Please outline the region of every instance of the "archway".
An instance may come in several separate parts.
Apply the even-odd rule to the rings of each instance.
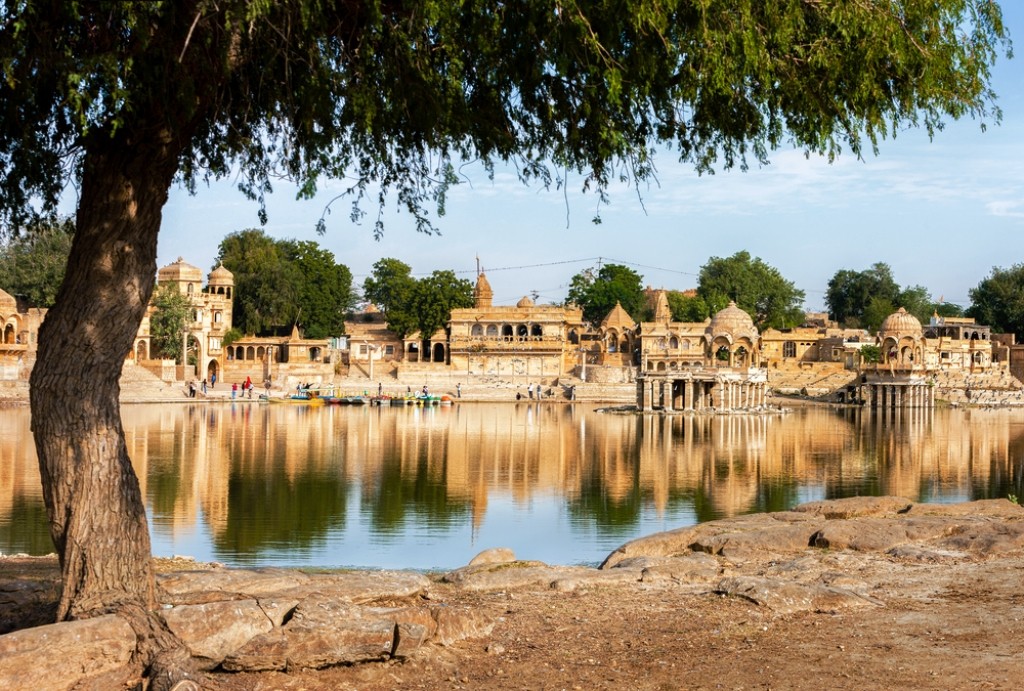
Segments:
[[[434,362],[444,363],[446,359],[445,354],[445,347],[443,343],[435,343],[433,346],[433,353],[431,359]]]
[[[148,354],[148,346],[146,340],[140,340],[137,345],[135,351],[136,361],[139,362],[149,359]]]

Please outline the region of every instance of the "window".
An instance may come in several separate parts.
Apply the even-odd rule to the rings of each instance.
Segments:
[[[796,345],[794,342],[786,341],[783,345],[783,358],[792,358],[796,357]]]
[[[393,345],[385,345],[384,348],[384,354],[390,356],[394,354],[395,349]]]

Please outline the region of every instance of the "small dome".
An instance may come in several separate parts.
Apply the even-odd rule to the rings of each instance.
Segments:
[[[166,281],[191,282],[201,284],[203,276],[200,269],[185,262],[180,256],[175,262],[164,267],[158,271],[158,281],[162,282]]]
[[[219,264],[208,276],[208,282],[212,285],[216,285],[233,284],[233,275],[223,264]]]
[[[882,323],[878,331],[879,336],[888,335],[899,337],[908,336],[920,338],[923,334],[923,330],[921,322],[913,315],[909,313],[901,306],[898,311],[888,316]]]
[[[712,339],[721,335],[728,335],[734,339],[747,337],[752,341],[758,340],[758,332],[749,314],[736,306],[735,302],[730,301],[729,305],[715,314],[708,324],[705,331]]]
[[[529,297],[525,296],[519,300],[517,304],[517,308],[528,308],[534,306],[534,303]]]
[[[11,314],[17,312],[17,302],[15,298],[0,288],[0,313]]]

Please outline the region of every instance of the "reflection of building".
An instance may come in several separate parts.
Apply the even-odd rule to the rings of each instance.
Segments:
[[[760,367],[760,342],[758,331],[749,315],[732,302],[704,324],[678,323],[665,320],[669,316],[666,299],[664,308],[655,311],[663,320],[642,324],[640,330],[641,372],[637,379],[637,406],[642,409],[686,410],[690,411],[746,409],[764,406],[767,385],[766,371]]]
[[[483,271],[477,277],[474,308],[453,309],[450,316],[449,359],[452,370],[470,375],[485,375],[510,379],[518,376],[544,378],[563,376],[573,368],[576,354],[574,350],[584,329],[582,311],[578,308],[536,304],[526,296],[514,306],[492,306],[493,293]]]

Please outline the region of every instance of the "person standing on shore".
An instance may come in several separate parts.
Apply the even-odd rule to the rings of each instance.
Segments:
[[[457,383],[456,388],[457,398],[461,398],[461,383]]]

